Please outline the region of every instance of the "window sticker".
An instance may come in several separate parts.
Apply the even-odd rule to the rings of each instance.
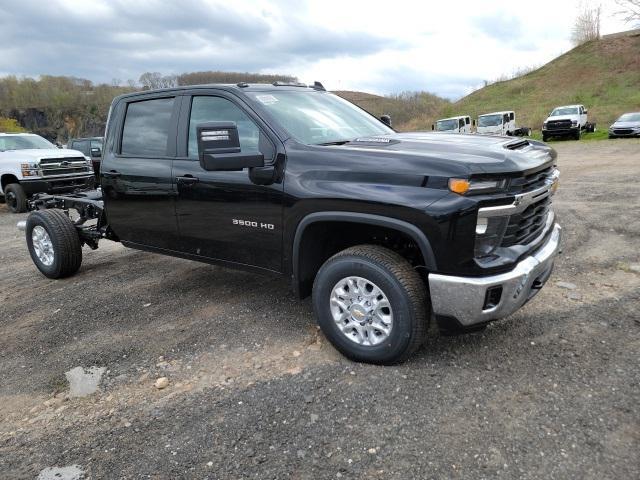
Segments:
[[[270,105],[275,103],[279,101],[278,100],[275,96],[271,95],[257,95],[256,98],[260,102],[265,105]]]

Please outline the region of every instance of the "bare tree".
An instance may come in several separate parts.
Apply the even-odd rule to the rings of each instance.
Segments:
[[[640,0],[616,0],[617,5],[622,9],[614,14],[621,17],[624,22],[632,24],[633,28],[640,28]]]
[[[589,41],[600,38],[601,8],[600,4],[596,8],[592,8],[586,4],[581,4],[580,11],[575,21],[571,36],[571,41],[577,46]]]
[[[140,76],[139,81],[143,86],[143,89],[151,89],[168,88],[173,87],[177,85],[177,76],[173,75],[169,75],[165,76],[158,72],[145,72]]]

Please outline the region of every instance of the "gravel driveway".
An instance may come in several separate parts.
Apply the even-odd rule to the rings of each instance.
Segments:
[[[141,252],[104,242],[96,252],[85,248],[82,270],[69,280],[51,281],[39,274],[29,259],[23,237],[14,224],[26,215],[12,215],[0,204],[0,478],[207,478],[312,479],[337,478],[450,479],[514,478],[533,479],[639,479],[640,473],[640,140],[556,143],[562,175],[555,206],[564,229],[564,252],[550,281],[536,299],[507,320],[494,323],[481,333],[446,337],[433,330],[427,344],[407,363],[393,368],[356,364],[339,357],[316,329],[309,301],[296,301],[284,281]],[[73,382],[91,367],[98,390],[87,396],[74,396],[65,372]]]

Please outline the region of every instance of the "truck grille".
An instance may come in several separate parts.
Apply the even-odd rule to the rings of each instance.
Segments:
[[[40,160],[40,168],[41,166],[43,176],[51,176],[67,174],[82,173],[86,173],[90,171],[90,169],[83,157],[65,157],[63,158],[46,158]]]
[[[547,122],[547,130],[561,130],[568,129],[571,127],[572,121],[570,120],[551,120]]]
[[[509,247],[515,245],[527,244],[534,240],[543,231],[551,206],[551,198],[548,196],[543,199],[528,206],[525,210],[518,214],[511,216],[502,243],[502,247]]]
[[[544,186],[547,180],[553,172],[554,167],[549,167],[545,169],[525,176],[512,179],[509,188],[509,193],[518,194],[527,192]]]
[[[631,129],[614,129],[613,132],[614,134],[621,135],[629,135],[633,133],[633,130]]]

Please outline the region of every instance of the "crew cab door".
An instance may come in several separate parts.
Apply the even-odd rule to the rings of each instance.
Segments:
[[[227,92],[200,90],[184,97],[182,105],[178,138],[178,157],[174,164],[174,182],[177,187],[176,211],[180,236],[180,250],[189,255],[276,271],[282,271],[282,225],[284,148],[273,132],[241,99]],[[234,122],[237,126],[241,149],[243,154],[262,153],[265,159],[265,167],[245,168],[241,170],[205,170],[201,165],[198,154],[197,126],[210,122]],[[273,173],[274,181],[267,179]]]
[[[177,249],[178,235],[175,211],[176,189],[172,179],[172,165],[175,154],[175,145],[177,118],[181,97],[165,96],[132,97],[119,102],[112,113],[116,124],[110,125],[100,173],[100,177],[108,223],[124,244],[130,243],[134,245],[167,249]]]

